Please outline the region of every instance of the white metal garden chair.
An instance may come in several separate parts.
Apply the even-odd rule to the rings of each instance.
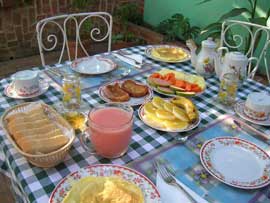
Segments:
[[[267,78],[270,85],[270,75],[269,71],[270,61],[269,57],[270,47],[270,27],[268,27],[252,23],[241,21],[231,20],[227,20],[223,22],[222,27],[221,38],[221,42],[220,47],[227,47],[233,49],[238,49],[245,45],[245,39],[250,38],[250,43],[247,47],[245,54],[249,57],[255,58],[255,65],[253,65],[253,69],[251,62],[249,65],[247,74],[249,78],[253,79],[259,67],[260,66],[264,66],[266,71]],[[255,49],[256,42],[260,37],[260,44],[262,48],[258,54]],[[232,44],[226,39],[230,31],[232,31],[232,39],[236,44]],[[237,29],[242,31],[241,33],[237,33]],[[243,30],[247,32],[247,34],[242,34]]]
[[[101,42],[107,40],[108,44],[107,45],[107,51],[111,51],[112,22],[112,17],[109,13],[105,12],[89,12],[87,13],[79,13],[56,16],[51,17],[43,19],[38,22],[36,26],[37,37],[40,54],[42,65],[44,66],[46,65],[45,61],[44,52],[56,51],[60,49],[60,55],[58,61],[59,64],[63,60],[63,56],[66,51],[67,53],[68,60],[72,60],[70,52],[67,34],[68,28],[69,23],[72,23],[72,26],[75,26],[75,42],[76,42],[74,59],[77,59],[78,50],[79,46],[82,49],[86,56],[90,56],[89,55],[83,44],[81,40],[80,31],[82,30],[83,24],[90,20],[90,22],[93,18],[100,19],[103,24],[104,22],[105,28],[105,32],[102,33],[100,27],[92,27],[89,31],[89,38],[95,42]],[[49,34],[45,32],[47,27],[53,26],[60,30],[60,34],[54,33]],[[44,44],[45,40],[46,42],[51,43],[50,46]]]

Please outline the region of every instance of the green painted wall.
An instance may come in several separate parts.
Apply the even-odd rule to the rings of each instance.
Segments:
[[[189,18],[191,25],[199,26],[199,27],[203,28],[209,24],[215,22],[224,14],[234,8],[239,7],[248,7],[248,0],[213,0],[207,3],[198,5],[200,4],[197,4],[203,0],[145,0],[144,13],[144,20],[151,25],[156,26],[162,21],[166,19],[171,17],[174,13],[180,13]],[[257,11],[256,11],[258,16],[264,17],[270,7],[270,0],[258,0]],[[244,16],[237,17],[238,20],[244,20],[248,17],[243,15]],[[268,21],[268,25],[270,28],[270,18]],[[264,72],[264,68],[262,71]]]
[[[213,0],[207,3],[198,5],[202,0],[145,0],[144,15],[144,20],[148,23],[155,26],[159,24],[163,20],[168,18],[172,15],[176,13],[181,13],[185,16],[189,18],[192,25],[197,25],[195,26],[203,27],[218,20],[220,16],[229,11],[235,7],[242,7],[247,5],[248,0]],[[259,9],[256,11],[260,15],[264,15],[267,11],[270,6],[270,0],[258,0]]]

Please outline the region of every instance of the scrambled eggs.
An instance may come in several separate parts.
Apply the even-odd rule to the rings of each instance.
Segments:
[[[73,184],[71,189],[67,195],[64,199],[62,203],[144,203],[144,197],[142,192],[140,188],[134,184],[123,179],[119,177],[94,177],[86,177],[81,179],[77,182]]]
[[[151,53],[154,57],[162,60],[171,61],[176,61],[181,60],[187,57],[187,53],[185,52],[180,48],[160,47],[162,48],[156,48],[152,49]]]

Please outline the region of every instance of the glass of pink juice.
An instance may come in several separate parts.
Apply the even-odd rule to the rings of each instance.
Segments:
[[[121,156],[126,153],[128,148],[132,133],[133,121],[133,109],[128,105],[117,103],[108,103],[106,104],[100,105],[93,108],[90,112],[88,116],[88,125],[89,127],[87,132],[91,143],[92,147],[84,142],[83,141],[83,145],[87,146],[87,149],[92,151],[94,147],[95,153],[106,158],[116,158]]]

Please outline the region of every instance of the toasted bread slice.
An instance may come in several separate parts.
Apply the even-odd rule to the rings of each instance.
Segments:
[[[103,91],[106,97],[112,101],[119,102],[124,102],[129,100],[130,98],[129,94],[120,88],[119,84],[117,83],[113,84],[115,85],[107,85],[104,89]]]
[[[69,140],[70,139],[66,136],[62,135],[56,135],[56,136],[48,138],[38,138],[26,139],[22,141],[20,146],[24,152],[33,154],[44,153],[49,153],[58,149],[59,149],[66,144]]]
[[[131,80],[127,80],[122,83],[121,88],[126,92],[132,97],[142,97],[148,94],[148,87],[145,85],[137,84],[135,81]]]

